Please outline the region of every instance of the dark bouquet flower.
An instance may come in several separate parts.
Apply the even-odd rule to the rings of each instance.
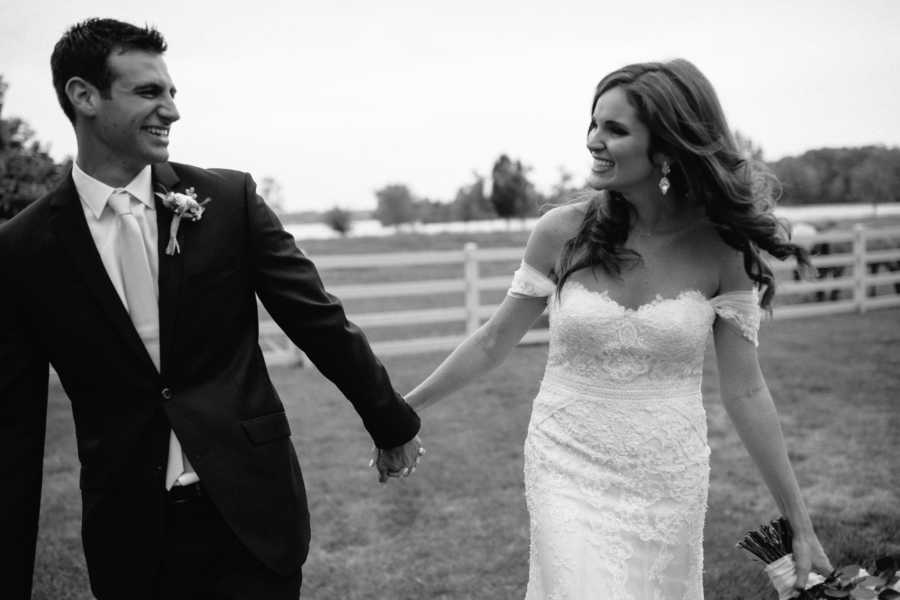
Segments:
[[[796,574],[792,554],[792,532],[789,522],[782,517],[753,531],[748,532],[737,545],[764,564],[764,570],[778,593],[779,600],[794,598],[798,600],[825,600],[845,598],[849,600],[900,600],[900,555],[884,557],[874,561],[871,572],[859,565],[848,565],[837,569],[827,577],[811,572],[804,590],[795,590]]]

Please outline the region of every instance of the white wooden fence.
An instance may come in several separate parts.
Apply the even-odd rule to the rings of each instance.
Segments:
[[[510,282],[512,271],[501,276],[484,277],[480,275],[481,264],[499,261],[512,262],[521,260],[523,248],[480,248],[470,242],[461,250],[426,252],[331,255],[312,257],[321,272],[346,269],[411,267],[425,265],[459,265],[459,277],[387,283],[372,283],[328,286],[329,291],[343,300],[421,296],[440,294],[463,294],[464,302],[461,306],[353,314],[348,317],[367,331],[380,327],[413,326],[418,328],[427,324],[465,323],[465,333],[373,342],[373,350],[380,356],[406,355],[451,350],[493,313],[497,306],[481,304],[481,291],[506,290]],[[779,319],[864,311],[900,305],[900,227],[884,228],[868,228],[858,225],[852,230],[821,233],[804,240],[810,244],[826,244],[847,247],[849,251],[813,256],[812,263],[819,271],[819,278],[809,281],[793,281],[794,262],[771,261],[778,282],[778,298],[795,297],[796,303],[776,305],[772,317]],[[268,364],[296,364],[302,356],[271,319],[260,323],[260,341]],[[523,338],[523,343],[547,342],[548,329],[533,329]]]

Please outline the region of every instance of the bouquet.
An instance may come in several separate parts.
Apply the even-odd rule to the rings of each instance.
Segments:
[[[747,534],[736,544],[764,564],[764,570],[778,593],[779,600],[794,598],[798,600],[813,600],[846,598],[850,600],[900,600],[900,555],[885,557],[875,560],[871,573],[859,565],[848,565],[837,569],[827,577],[810,572],[804,591],[795,589],[796,576],[792,553],[792,532],[789,522],[782,517]]]

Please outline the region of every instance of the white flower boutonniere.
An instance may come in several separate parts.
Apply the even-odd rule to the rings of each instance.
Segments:
[[[186,189],[184,193],[177,193],[163,188],[164,192],[154,194],[162,201],[163,205],[173,211],[174,215],[170,226],[169,239],[166,249],[166,254],[171,256],[181,251],[177,236],[181,220],[185,218],[191,221],[200,221],[205,210],[204,206],[212,199],[208,197],[202,201],[197,202],[197,195],[193,187]]]

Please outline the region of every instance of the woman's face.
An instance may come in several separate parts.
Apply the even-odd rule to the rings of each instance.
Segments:
[[[629,102],[622,88],[614,87],[601,95],[597,100],[587,136],[587,147],[593,159],[588,184],[594,189],[606,189],[623,193],[655,183],[660,175],[648,156],[650,133],[648,129],[638,118],[636,110]]]

